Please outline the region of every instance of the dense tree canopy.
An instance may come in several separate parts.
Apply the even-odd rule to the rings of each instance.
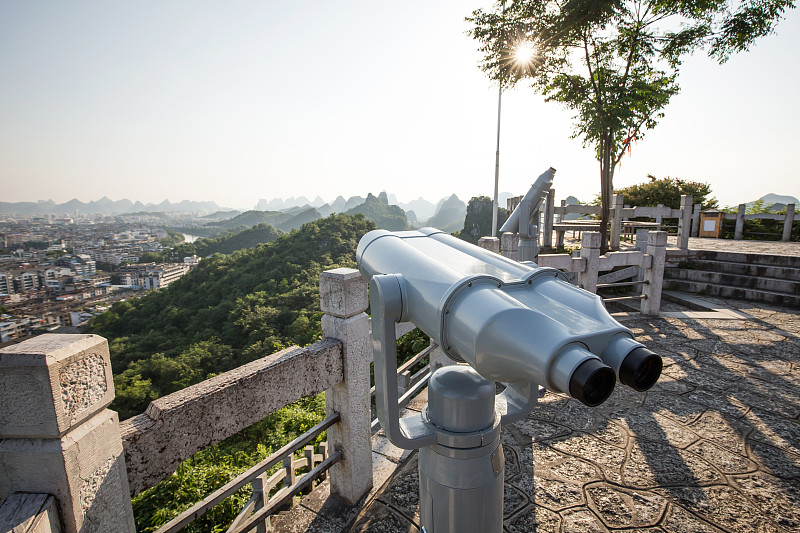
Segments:
[[[492,210],[493,204],[492,199],[486,196],[472,197],[467,206],[467,210],[464,222],[463,229],[458,232],[456,236],[471,243],[476,244],[481,237],[493,235],[491,227],[493,215]],[[502,208],[498,208],[497,230],[503,225],[508,217],[508,213],[506,209]]]
[[[711,196],[711,189],[709,184],[668,177],[660,179],[648,174],[649,181],[620,189],[616,189],[615,193],[624,195],[625,203],[634,206],[656,206],[660,204],[675,209],[680,209],[680,197],[685,194],[693,196],[693,203],[700,203],[702,209],[716,208],[718,204],[717,199]]]
[[[477,10],[468,19],[473,25],[470,33],[479,42],[484,58],[482,69],[502,86],[510,86],[529,78],[534,89],[545,96],[546,100],[559,102],[575,113],[574,136],[582,138],[585,145],[594,147],[600,166],[601,183],[603,250],[607,247],[606,234],[615,168],[633,141],[642,139],[646,131],[655,127],[669,101],[679,90],[677,78],[682,58],[696,50],[703,50],[722,63],[733,53],[746,50],[757,38],[771,33],[786,9],[794,7],[794,0],[516,0],[504,10],[499,3],[494,11]]]

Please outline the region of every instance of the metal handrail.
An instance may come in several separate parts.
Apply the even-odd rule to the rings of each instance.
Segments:
[[[268,457],[235,478],[158,529],[155,533],[176,533],[199,518],[212,508],[227,498],[274,466],[280,463],[287,457],[292,457],[295,451],[301,448],[310,442],[331,426],[340,420],[340,413],[334,413]],[[340,456],[337,451],[319,465],[327,463],[327,467],[318,473],[324,472],[332,464],[339,460]],[[258,511],[260,515],[263,510],[271,508],[272,504]],[[301,479],[306,480],[308,473]],[[319,467],[311,471],[316,472]]]

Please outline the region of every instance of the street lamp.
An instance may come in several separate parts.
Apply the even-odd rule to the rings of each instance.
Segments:
[[[497,230],[498,210],[499,167],[500,130],[501,116],[502,82],[498,92],[498,109],[497,132],[496,157],[492,220],[491,236],[496,237]],[[513,48],[514,67],[518,69],[523,69],[527,72],[533,64],[536,53],[535,47],[533,43],[529,41],[522,41]]]

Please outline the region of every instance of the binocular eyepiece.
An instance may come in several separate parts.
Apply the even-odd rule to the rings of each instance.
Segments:
[[[401,321],[410,321],[435,340],[449,357],[468,364],[484,378],[500,382],[529,382],[572,396],[588,406],[598,406],[610,396],[617,381],[638,391],[647,390],[659,379],[662,366],[661,358],[633,339],[633,333],[612,318],[598,296],[568,283],[562,272],[530,263],[522,264],[478,247],[432,228],[404,232],[372,231],[361,239],[357,252],[358,267],[366,279],[381,275],[393,275],[399,284],[402,303]]]

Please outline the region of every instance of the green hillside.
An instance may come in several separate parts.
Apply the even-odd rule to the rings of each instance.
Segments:
[[[363,203],[347,211],[346,214],[351,215],[361,214],[365,216],[367,220],[374,222],[378,228],[386,229],[391,231],[404,230],[408,228],[408,224],[405,213],[401,208],[395,205],[389,205],[388,200],[384,192],[380,198],[375,196],[370,193]]]
[[[115,303],[109,311],[92,320],[91,331],[109,339],[117,396],[112,406],[123,419],[143,411],[149,401],[293,344],[305,345],[315,341],[320,336],[318,281],[319,274],[325,269],[355,265],[355,251],[359,238],[375,227],[362,216],[334,215],[305,225],[301,230],[247,250],[236,251],[227,256],[216,255],[201,262],[197,268],[164,290],[126,301]]]
[[[471,198],[468,204],[463,224],[463,228],[456,236],[471,243],[476,244],[481,237],[492,235],[491,224],[493,216],[492,199],[485,196]],[[508,213],[506,209],[498,208],[497,230],[501,227],[508,217]]]
[[[267,224],[259,224],[235,234],[216,238],[202,238],[190,243],[183,243],[171,249],[160,252],[153,252],[145,254],[140,257],[140,262],[182,262],[184,257],[195,255],[205,257],[218,253],[223,254],[229,254],[235,251],[249,248],[275,240],[285,233]]]

